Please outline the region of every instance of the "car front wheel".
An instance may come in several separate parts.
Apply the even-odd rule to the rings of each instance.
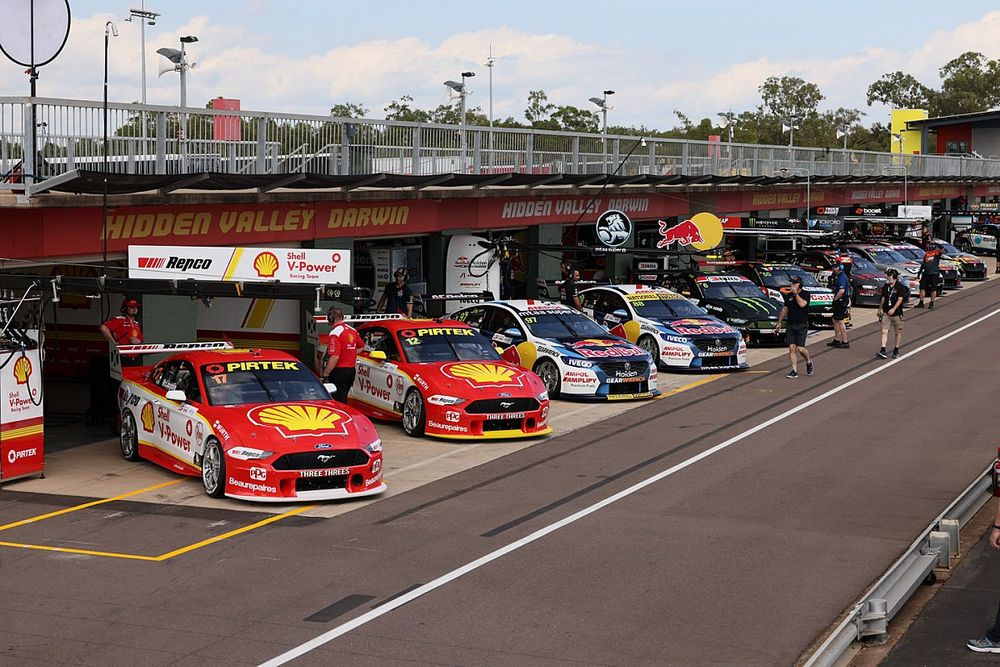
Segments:
[[[402,424],[404,431],[408,435],[412,437],[419,437],[424,433],[425,425],[425,411],[423,399],[419,392],[415,389],[411,389],[405,397],[402,412]]]
[[[561,382],[559,371],[554,362],[550,360],[542,360],[536,364],[533,370],[543,382],[550,398],[558,398],[560,391]]]
[[[141,457],[138,452],[138,434],[135,420],[130,411],[125,410],[121,417],[120,446],[123,457],[129,461],[140,461]]]
[[[660,350],[658,342],[651,335],[644,335],[638,339],[637,343],[640,348],[649,353],[653,360],[653,366],[658,368],[660,360]]]
[[[967,240],[962,240],[959,245],[959,249],[964,252],[972,253],[972,248],[971,243]]]
[[[206,494],[214,498],[224,497],[226,473],[224,456],[219,441],[210,438],[206,443],[202,463],[202,476],[203,486]]]

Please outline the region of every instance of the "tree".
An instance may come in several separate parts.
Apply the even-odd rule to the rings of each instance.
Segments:
[[[599,121],[596,113],[573,106],[569,105],[559,106],[551,113],[551,120],[556,122],[559,130],[577,132],[588,132],[593,133],[599,131]]]
[[[339,118],[365,118],[368,114],[370,110],[360,103],[347,102],[345,103],[339,103],[333,106],[330,111],[330,115]]]
[[[544,123],[556,108],[554,104],[548,102],[548,95],[542,90],[529,91],[528,100],[528,104],[524,114],[532,127],[536,127],[536,123]]]
[[[929,108],[934,91],[921,83],[912,76],[899,71],[884,74],[878,81],[871,84],[867,90],[867,103],[870,107],[873,103],[878,102],[897,109],[908,108]]]
[[[402,95],[398,100],[394,100],[388,105],[384,109],[386,113],[385,120],[392,120],[414,122],[429,122],[430,118],[430,113],[423,110],[415,109],[410,106],[413,101],[412,95]]]
[[[763,105],[763,110],[779,118],[786,119],[802,118],[816,113],[818,105],[824,98],[816,84],[806,82],[802,79],[797,77],[772,77],[766,79],[759,88]]]

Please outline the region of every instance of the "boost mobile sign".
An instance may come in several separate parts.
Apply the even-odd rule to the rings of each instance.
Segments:
[[[192,279],[237,282],[281,282],[286,283],[349,284],[351,280],[351,251],[344,249],[307,249],[285,248],[140,246],[129,246],[129,277],[149,279]]]

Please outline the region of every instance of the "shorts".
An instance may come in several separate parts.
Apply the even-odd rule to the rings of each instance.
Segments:
[[[919,288],[921,291],[928,292],[937,291],[939,280],[939,274],[925,274],[920,278]]]
[[[884,312],[881,321],[881,328],[883,332],[887,332],[891,325],[892,329],[896,332],[902,332],[903,328],[903,319],[902,315],[890,316]]]
[[[843,299],[834,301],[833,306],[833,313],[832,318],[835,320],[844,320],[849,317],[848,310],[848,304],[846,299]]]
[[[786,331],[785,338],[787,345],[805,346],[808,332],[808,324],[797,324],[793,325],[789,325]]]

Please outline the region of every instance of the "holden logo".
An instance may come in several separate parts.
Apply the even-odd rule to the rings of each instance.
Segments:
[[[13,372],[17,384],[26,384],[32,372],[32,366],[30,361],[27,356],[22,356],[14,363]]]
[[[623,212],[615,210],[608,210],[601,214],[595,224],[596,235],[606,247],[616,247],[624,245],[631,238],[633,229],[631,220]]]
[[[715,339],[715,346],[717,347],[721,346],[721,340],[719,339]]]
[[[279,266],[278,258],[272,252],[263,252],[258,254],[253,263],[253,267],[256,271],[259,277],[266,278],[273,278]]]
[[[331,408],[314,405],[291,404],[263,406],[256,408],[247,413],[248,420],[261,426],[273,426],[285,437],[292,437],[303,432],[336,432],[342,434],[347,434],[346,426],[351,420],[348,414]]]
[[[629,362],[625,362],[623,367],[626,372],[630,371],[631,369],[631,363]]]

